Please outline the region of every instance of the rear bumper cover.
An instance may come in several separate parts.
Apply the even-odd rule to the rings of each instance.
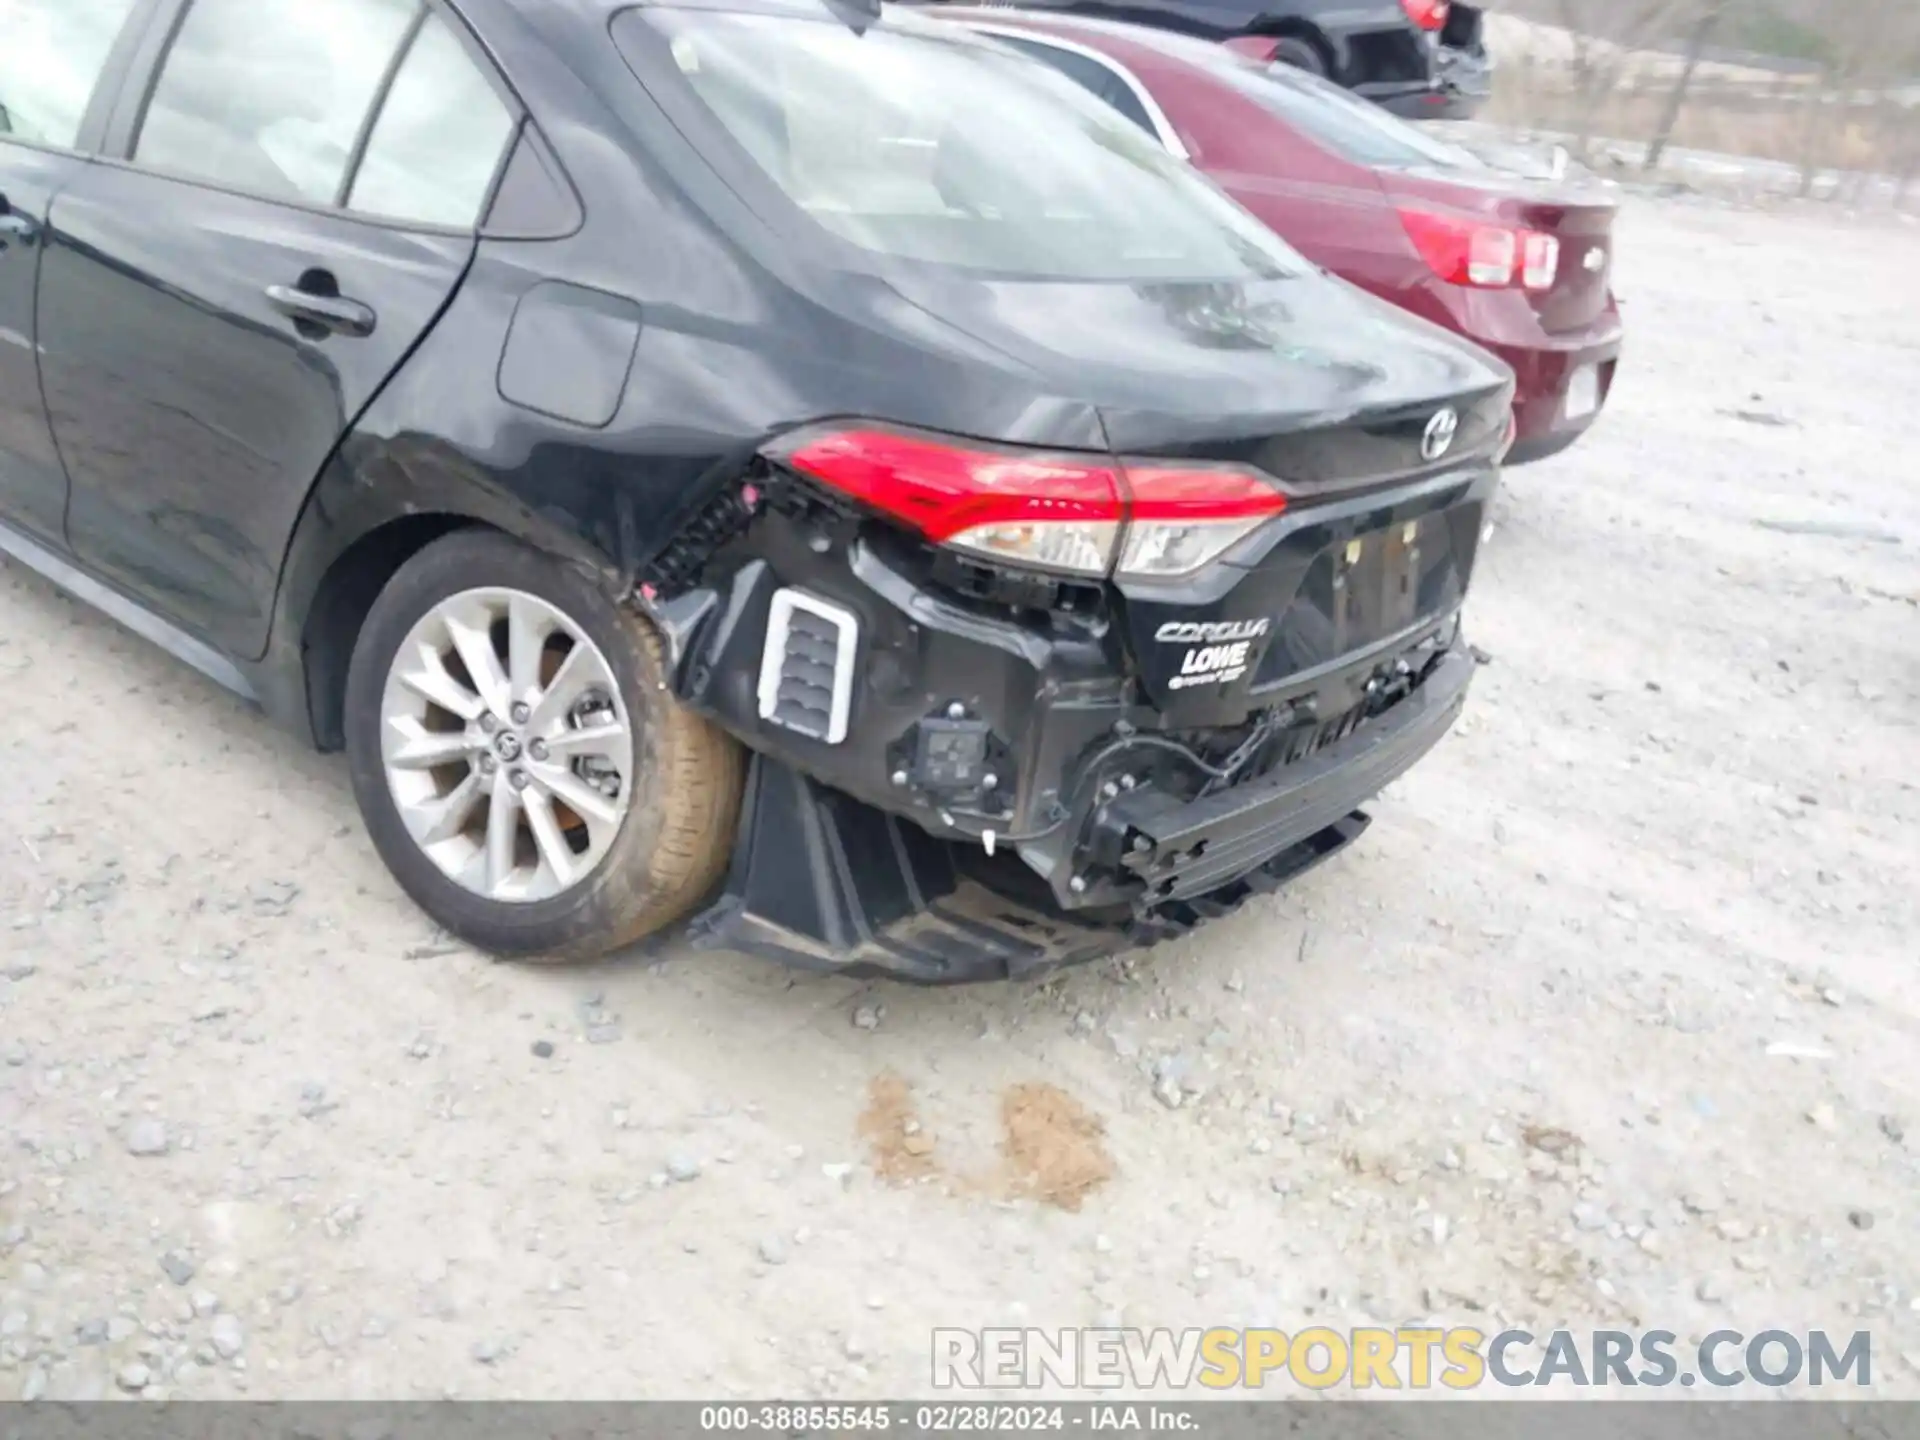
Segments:
[[[1606,410],[1625,342],[1625,325],[1616,303],[1610,300],[1604,313],[1589,325],[1570,331],[1547,330],[1525,296],[1515,291],[1479,291],[1434,280],[1422,286],[1408,309],[1478,344],[1512,369],[1515,379],[1513,407],[1519,442],[1505,461],[1510,467],[1565,448],[1587,431]],[[1600,371],[1598,405],[1585,416],[1570,419],[1565,411],[1573,374],[1589,365]]]
[[[1353,842],[1369,823],[1359,809],[1434,747],[1460,714],[1475,666],[1459,643],[1435,662],[1418,688],[1344,740],[1250,784],[1187,803],[1152,790],[1131,791],[1107,806],[1097,822],[1123,838],[1124,865],[1143,883],[1130,911],[1068,914],[1034,891],[996,885],[992,871],[964,846],[825,786],[765,754],[755,758],[738,845],[723,895],[692,927],[696,945],[739,951],[819,971],[938,984],[1028,977],[1184,933],[1292,880]]]

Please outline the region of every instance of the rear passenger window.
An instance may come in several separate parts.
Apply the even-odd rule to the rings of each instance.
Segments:
[[[66,149],[74,148],[85,112],[114,43],[132,9],[135,0],[0,0],[0,129],[0,137]]]
[[[388,73],[421,7],[418,0],[193,0],[166,56],[139,132],[134,158],[145,165],[271,197],[313,204],[334,204],[340,196],[357,140]]]
[[[514,128],[514,118],[446,22],[436,15],[429,19],[403,61],[372,133],[348,203],[356,211],[441,226],[476,226]]]

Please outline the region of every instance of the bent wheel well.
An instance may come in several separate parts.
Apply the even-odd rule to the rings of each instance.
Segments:
[[[371,530],[335,559],[322,581],[307,616],[302,637],[303,662],[311,723],[316,743],[321,750],[331,752],[344,748],[344,711],[348,672],[355,644],[373,604],[394,574],[424,547],[460,528],[485,528],[461,516],[438,514],[409,516]]]

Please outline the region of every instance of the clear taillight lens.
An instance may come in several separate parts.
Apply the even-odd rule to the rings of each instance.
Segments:
[[[955,548],[1018,565],[1053,571],[1102,577],[1109,571],[1120,528],[1117,522],[1026,521],[1022,522],[982,525],[956,534],[944,542]]]
[[[1486,227],[1474,227],[1469,234],[1467,273],[1468,282],[1480,287],[1500,288],[1511,284],[1519,250],[1519,240],[1511,230]]]
[[[1551,289],[1557,278],[1561,250],[1560,243],[1555,237],[1533,232],[1523,232],[1523,263],[1522,282],[1527,289],[1543,291]]]
[[[1121,467],[1129,502],[1129,522],[1118,571],[1123,577],[1139,579],[1171,579],[1189,575],[1205,567],[1286,507],[1286,496],[1256,471],[1227,466],[1175,467],[1133,460]]]

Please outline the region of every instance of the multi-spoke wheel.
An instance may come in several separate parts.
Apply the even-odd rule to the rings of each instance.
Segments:
[[[682,916],[718,878],[728,856],[741,786],[737,746],[672,700],[665,688],[656,640],[644,622],[613,605],[577,575],[492,532],[463,532],[430,546],[400,571],[377,601],[356,647],[348,693],[347,731],[356,789],[375,842],[405,889],[446,928],[494,952],[585,956],[627,943]]]

